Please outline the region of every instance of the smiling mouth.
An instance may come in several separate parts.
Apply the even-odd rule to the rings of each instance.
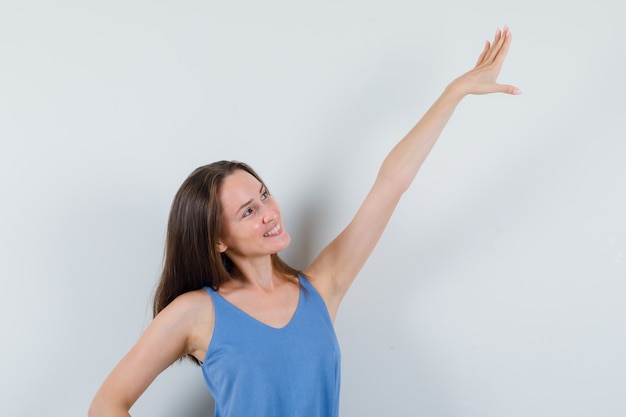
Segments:
[[[265,237],[269,237],[278,235],[281,231],[281,227],[278,223],[275,227],[263,235]]]

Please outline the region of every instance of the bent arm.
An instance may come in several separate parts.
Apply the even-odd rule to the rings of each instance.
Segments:
[[[179,297],[158,314],[134,346],[118,364],[105,380],[93,399],[89,409],[88,417],[128,417],[130,409],[137,400],[159,374],[177,360],[187,354],[194,353],[198,351],[197,343],[194,334],[199,324],[210,322],[212,310],[204,308],[198,308],[199,303],[195,303],[201,295],[197,293],[188,293]]]
[[[400,198],[413,181],[418,171],[430,152],[460,101],[468,94],[484,94],[498,92],[513,94],[519,94],[519,90],[513,86],[500,84],[496,81],[511,42],[510,32],[505,28],[503,32],[498,30],[493,43],[487,42],[474,68],[450,83],[441,95],[418,122],[401,141],[397,143],[382,163],[373,186],[352,221],[320,254],[305,272],[310,277],[324,298],[333,318],[344,295],[371,253],[383,232]]]

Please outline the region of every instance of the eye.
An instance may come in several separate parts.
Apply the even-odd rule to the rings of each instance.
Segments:
[[[261,195],[261,200],[265,200],[266,199],[270,196],[269,191],[265,190]]]
[[[243,213],[243,218],[248,217],[253,213],[253,209],[251,208],[246,209]]]

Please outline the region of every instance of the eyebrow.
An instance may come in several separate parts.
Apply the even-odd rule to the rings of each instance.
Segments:
[[[247,206],[251,204],[253,201],[253,199],[250,199],[239,207],[240,208],[236,211],[236,215],[238,213]],[[259,193],[262,193],[264,189],[266,189],[265,185],[262,183],[261,182],[261,187],[259,191]]]

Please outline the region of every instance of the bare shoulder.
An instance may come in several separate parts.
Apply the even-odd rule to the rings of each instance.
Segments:
[[[212,313],[212,301],[211,297],[206,290],[204,288],[187,292],[176,297],[163,311],[170,309],[175,310],[177,314],[188,314],[200,310],[209,309]]]
[[[302,272],[307,279],[323,299],[333,322],[336,316],[341,298],[337,296],[337,292],[331,276],[324,269],[319,266],[319,263],[314,263]]]
[[[183,326],[186,330],[186,353],[190,354],[200,361],[204,360],[205,355],[212,336],[214,325],[214,314],[213,303],[211,297],[205,289],[200,289],[185,293],[179,296],[158,315],[164,314],[168,315],[173,326]]]
[[[213,307],[210,295],[203,289],[199,289],[182,294],[177,297],[169,304],[155,317],[154,321],[163,325],[168,324],[187,327],[192,326],[199,321],[206,320],[211,320],[213,315]]]
[[[326,292],[331,289],[329,284],[330,280],[327,273],[325,273],[315,262],[306,269],[301,272],[307,279],[315,288],[321,294]]]

